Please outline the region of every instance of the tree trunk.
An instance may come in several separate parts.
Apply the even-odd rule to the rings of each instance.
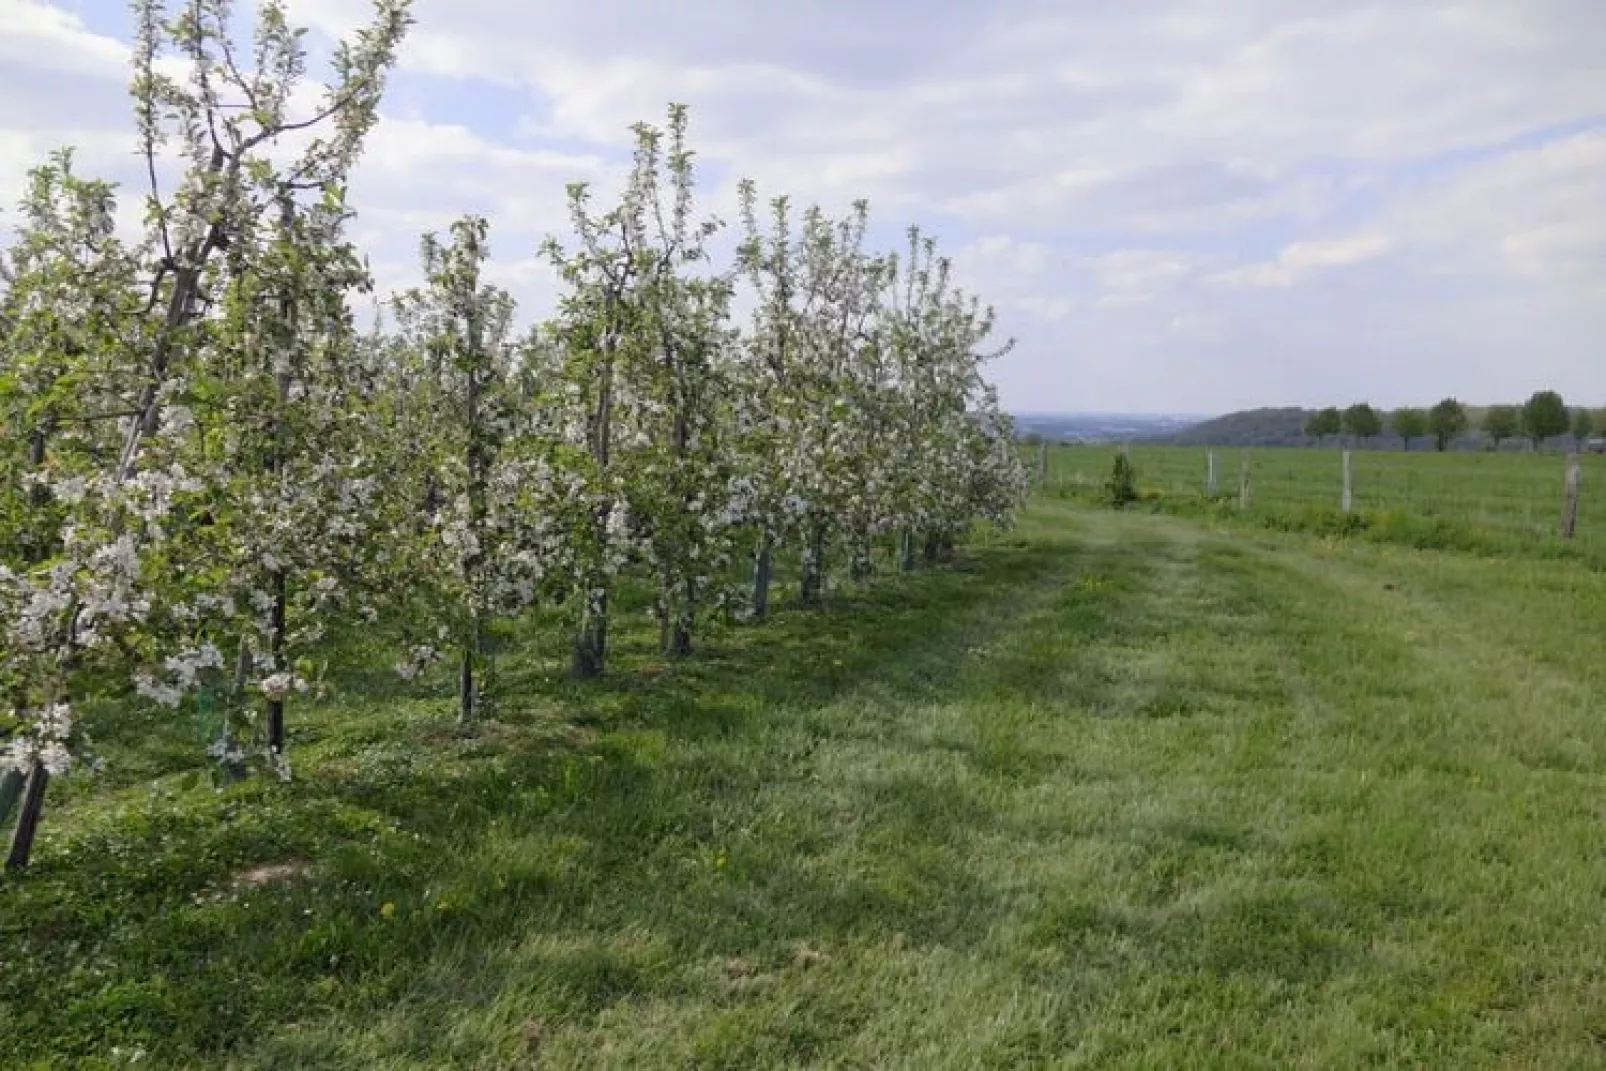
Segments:
[[[46,460],[48,432],[47,427],[42,423],[33,428],[30,434],[29,451],[30,472],[37,473],[43,469]],[[35,508],[42,508],[48,504],[50,495],[47,486],[43,484],[35,484],[30,488],[29,497],[30,505]]]
[[[484,623],[482,615],[483,573],[487,555],[488,482],[493,459],[494,443],[482,417],[482,398],[487,384],[481,373],[491,366],[485,347],[480,303],[471,288],[464,305],[465,342],[469,359],[465,380],[464,416],[467,430],[464,457],[467,474],[468,521],[477,549],[463,559],[462,570],[470,608],[468,630],[463,640],[459,680],[459,727],[465,727],[474,721],[477,706],[476,673],[483,645]]]
[[[696,591],[694,579],[687,578],[684,582],[679,606],[671,603],[669,620],[670,628],[664,654],[671,658],[681,658],[689,656],[692,652]]]
[[[29,564],[35,564],[49,558],[52,552],[52,545],[56,540],[28,529],[22,548],[22,559]],[[47,430],[42,422],[30,432],[28,472],[35,474],[40,473],[44,468],[47,452]],[[36,483],[30,488],[28,497],[29,505],[33,510],[43,510],[50,502],[50,491],[45,483]]]
[[[905,573],[913,572],[916,568],[917,560],[914,533],[910,530],[905,530],[900,534],[899,555],[899,566],[901,571]]]
[[[483,639],[483,625],[477,613],[471,623],[462,647],[458,690],[459,702],[458,727],[467,727],[475,719],[477,707],[476,680],[475,674]]]
[[[587,595],[580,628],[575,641],[571,666],[572,674],[578,678],[587,679],[599,677],[604,670],[606,646],[608,597],[606,590],[597,590]]]
[[[138,447],[143,437],[155,434],[159,427],[159,394],[165,382],[175,334],[201,313],[201,283],[206,263],[212,252],[228,245],[220,223],[214,222],[204,235],[196,235],[182,251],[168,300],[164,319],[151,349],[150,377],[141,390],[137,408],[139,414],[131,423],[121,448],[115,482],[121,484],[133,474]],[[205,169],[211,178],[227,170],[230,178],[237,176],[244,156],[230,156],[219,144],[215,144]]]
[[[751,603],[751,616],[754,621],[764,621],[767,617],[770,585],[773,573],[774,538],[772,532],[766,528],[763,533],[755,555]]]
[[[285,672],[284,657],[287,611],[287,595],[286,578],[282,572],[275,572],[273,578],[274,604],[272,614],[272,626],[271,649],[275,672]],[[282,756],[285,748],[285,700],[281,697],[269,699],[267,733],[270,752]]]
[[[684,576],[679,583],[679,594],[677,600],[673,578],[665,587],[667,632],[662,650],[667,658],[683,658],[691,654],[697,590],[693,576]],[[672,333],[666,330],[662,335],[665,363],[674,375],[674,415],[671,433],[671,448],[679,470],[683,475],[690,444],[690,425],[687,414],[690,405],[686,380],[686,363],[681,360],[681,349],[675,343]],[[682,495],[681,508],[690,512],[693,495],[686,493]]]
[[[692,634],[690,629],[683,620],[677,619],[670,628],[669,637],[664,653],[669,658],[682,658],[690,656],[692,652]]]
[[[941,537],[937,532],[933,531],[927,534],[923,549],[923,556],[926,564],[934,564],[939,560],[941,549]]]
[[[7,871],[18,871],[26,868],[30,860],[33,845],[42,814],[46,788],[49,780],[49,773],[42,763],[35,761],[28,775],[21,808],[5,865]]]
[[[850,576],[856,582],[862,583],[868,580],[872,572],[872,563],[868,541],[861,537],[855,541],[850,566]]]
[[[655,607],[655,615],[659,628],[659,637],[658,644],[660,652],[667,655],[670,647],[671,611],[672,598],[671,593],[671,582],[667,575],[661,573],[659,577],[659,591]]]
[[[604,672],[606,657],[609,592],[606,573],[598,566],[585,579],[585,587],[582,593],[581,617],[572,652],[571,672],[576,678],[587,679],[599,677]],[[605,505],[595,511],[592,518],[597,538],[606,541],[612,506]]]
[[[608,592],[601,570],[588,577],[589,587],[583,594],[582,616],[572,653],[571,672],[576,678],[589,679],[600,677],[604,670],[606,653]],[[611,289],[606,296],[606,314],[609,325],[602,335],[601,350],[604,358],[600,369],[597,405],[589,420],[588,435],[591,453],[601,472],[606,473],[610,468],[613,363],[618,344],[619,329],[614,322],[618,297]],[[604,505],[592,514],[598,539],[606,541],[611,505]]]
[[[282,481],[288,450],[285,412],[290,403],[291,381],[288,358],[281,366],[275,363],[275,406],[272,425],[274,447],[270,467],[276,483]],[[272,576],[273,597],[271,650],[274,672],[286,673],[285,654],[287,615],[287,581],[283,569],[276,569]],[[285,702],[282,696],[269,699],[268,708],[268,745],[271,756],[283,756],[285,748]],[[298,309],[295,294],[286,292],[279,297],[279,312],[293,345],[298,341]],[[281,227],[287,236],[293,227],[294,204],[287,196],[281,203]]]
[[[824,525],[814,527],[803,556],[800,590],[800,600],[805,607],[818,607],[823,600],[824,580],[825,532]]]
[[[440,503],[439,493],[434,472],[429,472],[425,478],[425,485],[422,502],[422,512],[424,516],[432,520],[438,512]]]
[[[25,778],[20,770],[9,767],[0,777],[0,828],[3,828],[12,810],[21,794]]]
[[[224,708],[215,742],[226,744],[232,738],[234,715],[244,703],[247,682],[255,662],[254,656],[248,636],[242,635],[239,641],[233,678],[229,683],[224,702]],[[226,783],[243,778],[246,774],[242,762],[227,762],[220,755],[219,762],[220,777]]]

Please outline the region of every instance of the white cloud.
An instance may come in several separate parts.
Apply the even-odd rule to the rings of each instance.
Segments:
[[[1374,230],[1360,233],[1348,237],[1322,241],[1299,241],[1286,246],[1274,261],[1240,266],[1211,276],[1211,281],[1233,286],[1289,286],[1315,270],[1352,266],[1380,256],[1388,252],[1393,243],[1388,235]]]
[[[120,76],[125,72],[127,47],[115,39],[89,31],[79,16],[40,0],[0,0],[0,24],[7,28],[0,36],[0,67],[10,71],[21,69],[67,72],[95,77]]]
[[[1099,302],[1102,306],[1143,304],[1153,300],[1193,273],[1194,265],[1189,258],[1163,251],[1133,249],[1120,251],[1095,258],[1089,264],[1101,294]]]
[[[1565,285],[1569,280],[1599,283],[1606,275],[1606,130],[1596,130],[1508,153],[1465,168],[1441,182],[1423,184],[1405,194],[1385,214],[1386,223],[1420,246],[1437,254],[1440,265],[1466,267],[1475,264],[1487,270],[1503,270],[1521,276]]]
[[[737,178],[836,210],[868,196],[880,241],[896,244],[903,223],[918,220],[953,251],[963,286],[993,300],[1020,347],[996,367],[1007,401],[1036,407],[1201,408],[1367,396],[1410,400],[1449,390],[1477,398],[1545,384],[1606,399],[1606,366],[1595,357],[1606,301],[1606,76],[1606,6],[1595,0],[1293,0],[1273,5],[1254,0],[1013,0],[991,5],[844,0],[778,6],[719,0],[507,4],[490,0],[420,0],[393,97],[354,183],[363,240],[383,280],[408,278],[418,235],[470,210],[491,216],[500,276],[539,311],[551,297],[551,279],[532,253],[541,234],[565,229],[564,183],[588,178],[607,190],[628,157],[630,123],[662,120],[666,101],[686,101],[711,208],[732,219]],[[83,144],[85,169],[131,174],[121,45],[57,2],[0,0],[0,195],[13,200],[23,167],[60,140]],[[292,14],[331,35],[361,22],[363,0],[294,0]]]

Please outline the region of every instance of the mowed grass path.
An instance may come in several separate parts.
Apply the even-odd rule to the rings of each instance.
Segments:
[[[1505,561],[1213,529],[1187,520],[1038,503],[1018,534],[968,550],[958,568],[842,595],[832,609],[725,635],[699,660],[666,669],[626,643],[620,674],[596,689],[563,683],[535,656],[510,656],[502,712],[467,740],[450,736],[447,701],[369,698],[319,713],[297,743],[301,784],[238,787],[221,796],[162,780],[79,792],[54,813],[35,874],[0,891],[0,1066],[89,1066],[138,1044],[157,1067],[1112,1067],[1606,1066],[1606,739],[1605,576],[1565,562]],[[254,886],[233,880],[252,866],[291,860],[298,872]]]

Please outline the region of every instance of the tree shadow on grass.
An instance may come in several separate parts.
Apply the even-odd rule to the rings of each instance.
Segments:
[[[75,811],[26,877],[1,885],[0,1063],[104,1058],[112,1046],[142,1047],[158,1065],[215,1064],[276,1038],[262,1058],[315,1066],[350,1062],[330,1024],[359,1024],[385,1052],[429,1063],[471,1043],[451,1025],[468,1010],[504,1005],[545,1021],[585,1018],[628,998],[702,992],[709,963],[786,964],[802,943],[836,948],[897,935],[914,946],[974,947],[1005,908],[1005,892],[956,860],[968,839],[993,829],[997,818],[975,779],[1052,775],[1006,740],[934,741],[910,721],[909,709],[957,695],[1043,701],[1067,651],[1028,642],[1024,655],[989,653],[1036,614],[1077,636],[1122,627],[1118,606],[1142,579],[1141,555],[1129,548],[1065,543],[984,547],[951,568],[838,592],[824,611],[784,611],[768,627],[718,630],[695,659],[666,665],[653,654],[651,629],[639,623],[621,632],[611,675],[594,683],[566,680],[548,635],[519,634],[497,673],[497,714],[461,737],[449,729],[449,699],[417,700],[392,690],[310,713],[292,739],[304,768],[293,786],[253,781],[216,793],[161,786]],[[828,782],[815,761],[820,748],[874,747],[910,756],[908,764]],[[284,879],[252,884],[252,868],[288,861]],[[1115,578],[1076,592],[1075,577]]]
[[[207,1061],[288,1024],[397,1002],[453,948],[500,945],[550,931],[595,935],[633,926],[655,934],[677,953],[731,954],[808,935],[831,940],[895,931],[920,939],[962,941],[970,905],[985,895],[978,884],[941,866],[942,828],[906,823],[897,853],[859,875],[832,874],[812,864],[834,837],[827,819],[808,815],[771,842],[733,834],[761,813],[773,785],[804,782],[819,725],[809,713],[866,684],[937,691],[955,672],[952,648],[979,606],[1005,604],[1053,564],[1055,548],[994,547],[976,554],[963,570],[937,571],[836,594],[825,611],[782,613],[770,627],[723,631],[698,658],[668,667],[652,658],[647,628],[623,632],[613,674],[599,682],[571,682],[555,672],[555,658],[508,653],[498,680],[501,713],[461,739],[446,729],[441,701],[409,699],[394,689],[304,714],[291,738],[300,778],[288,787],[257,779],[217,792],[162,782],[95,801],[82,791],[48,831],[32,871],[1,886],[0,955],[10,966],[0,977],[0,1061],[103,1058],[112,1046],[141,1047],[161,1062]],[[897,784],[876,799],[880,822],[925,805],[919,785]],[[253,886],[240,875],[289,859],[288,878]],[[154,753],[175,750],[172,726],[152,734]],[[596,977],[594,1002],[621,986],[606,970]]]

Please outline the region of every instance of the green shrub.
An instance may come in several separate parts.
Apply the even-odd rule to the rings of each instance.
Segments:
[[[1136,473],[1129,457],[1125,451],[1116,454],[1111,475],[1105,485],[1105,502],[1117,510],[1139,499],[1136,483]]]
[[[1268,511],[1262,517],[1262,526],[1280,531],[1308,533],[1326,537],[1352,535],[1366,530],[1371,522],[1363,513],[1345,513],[1335,508],[1311,504]]]

